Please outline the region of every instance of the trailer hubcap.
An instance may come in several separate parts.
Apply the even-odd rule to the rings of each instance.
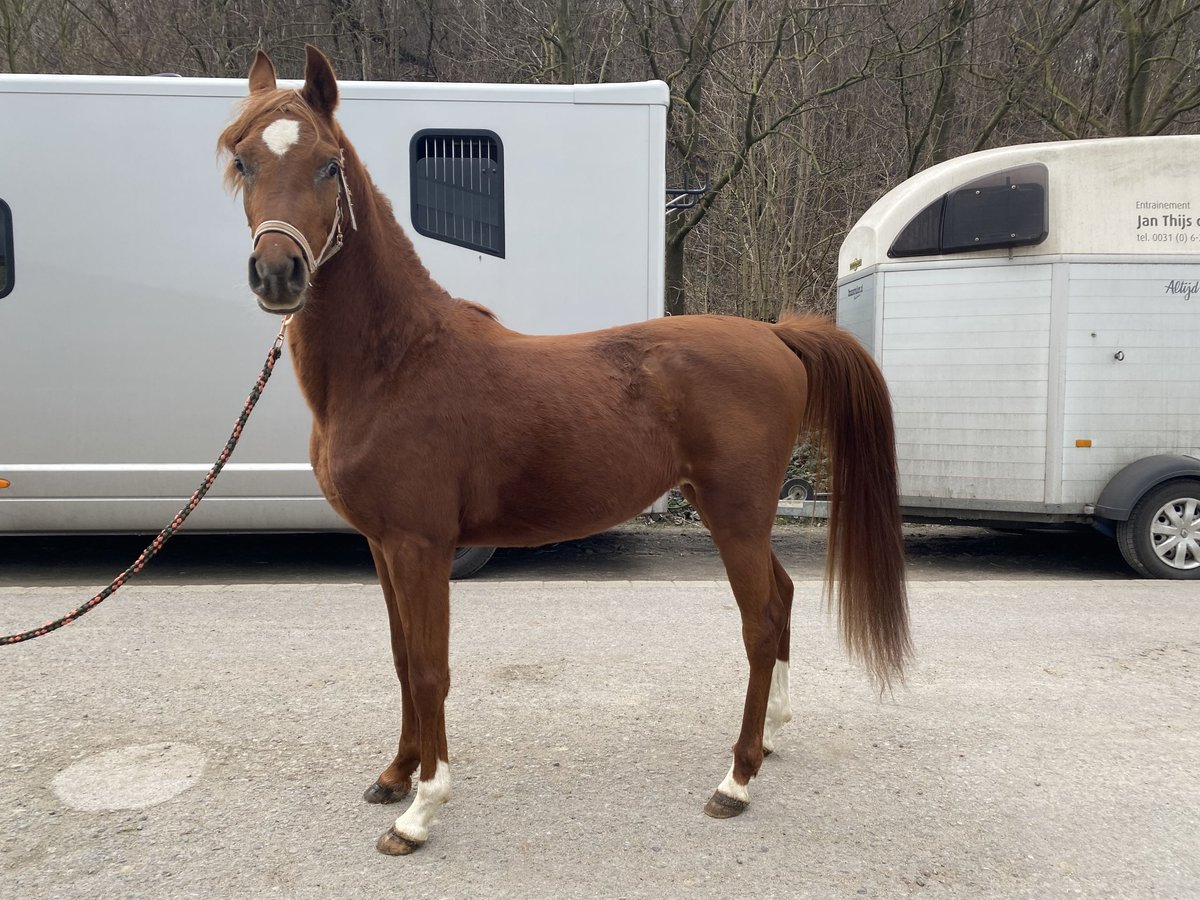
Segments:
[[[1166,502],[1155,514],[1151,527],[1152,546],[1157,556],[1166,564],[1174,568],[1187,570],[1200,567],[1200,544],[1197,540],[1197,532],[1200,528],[1200,498],[1180,498]]]

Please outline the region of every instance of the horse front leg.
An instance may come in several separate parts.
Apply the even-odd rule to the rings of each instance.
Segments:
[[[402,620],[386,557],[381,547],[373,541],[368,541],[384,596],[388,615],[392,653],[401,691],[401,729],[396,756],[374,783],[364,792],[363,797],[368,803],[384,804],[397,802],[407,796],[411,789],[411,777],[420,763],[419,742],[419,727],[409,687],[408,656]]]
[[[440,544],[408,535],[382,542],[382,550],[388,566],[407,653],[408,686],[417,725],[420,770],[416,796],[411,805],[377,841],[377,850],[388,855],[406,855],[426,843],[430,825],[438,809],[452,796],[445,726],[444,706],[450,683],[449,660],[449,577],[454,551],[453,541]]]

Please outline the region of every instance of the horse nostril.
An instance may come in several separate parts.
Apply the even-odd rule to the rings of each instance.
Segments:
[[[263,280],[258,268],[258,254],[252,254],[249,258],[249,263],[248,282],[251,290],[257,292],[261,290],[263,286]]]
[[[288,286],[297,293],[303,290],[307,285],[307,269],[305,264],[299,256],[291,256],[291,266],[288,278]]]

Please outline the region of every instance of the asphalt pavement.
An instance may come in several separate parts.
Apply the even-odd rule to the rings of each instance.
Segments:
[[[988,579],[1012,580],[1048,578],[1132,579],[1135,573],[1122,561],[1115,542],[1086,527],[1057,530],[1000,531],[978,527],[910,524],[904,527],[910,580]],[[502,548],[474,578],[489,581],[532,580],[708,580],[724,578],[724,570],[706,529],[692,522],[634,522],[582,539],[532,548]],[[357,534],[203,534],[184,531],[170,541],[139,578],[139,584],[355,582],[372,580],[375,574],[366,541]],[[104,584],[136,558],[149,541],[150,536],[85,536],[7,537],[0,541],[0,586]],[[820,578],[824,569],[827,531],[823,523],[781,522],[774,527],[773,549],[794,578]]]
[[[882,700],[841,650],[815,580],[799,581],[793,633],[792,697],[796,715],[751,787],[752,806],[737,820],[711,821],[700,809],[727,769],[740,714],[746,669],[732,597],[723,581],[469,581],[453,587],[452,684],[447,716],[454,798],[441,810],[426,847],[407,859],[380,856],[373,841],[404,808],[366,805],[359,796],[390,758],[398,728],[398,701],[378,587],[364,583],[132,585],[65,630],[0,652],[0,798],[0,893],[12,898],[481,897],[1200,897],[1200,607],[1196,584],[1077,578],[914,580],[910,597],[918,656],[906,684]],[[93,588],[58,585],[0,586],[0,633],[38,624],[79,603]]]

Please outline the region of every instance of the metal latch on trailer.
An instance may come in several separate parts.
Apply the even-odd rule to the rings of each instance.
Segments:
[[[689,183],[689,174],[685,171],[683,188],[667,188],[666,193],[670,199],[667,200],[665,208],[667,212],[677,211],[692,208],[696,206],[699,198],[702,194],[706,193],[709,187],[707,176],[703,178],[701,184],[697,187],[691,187]]]

